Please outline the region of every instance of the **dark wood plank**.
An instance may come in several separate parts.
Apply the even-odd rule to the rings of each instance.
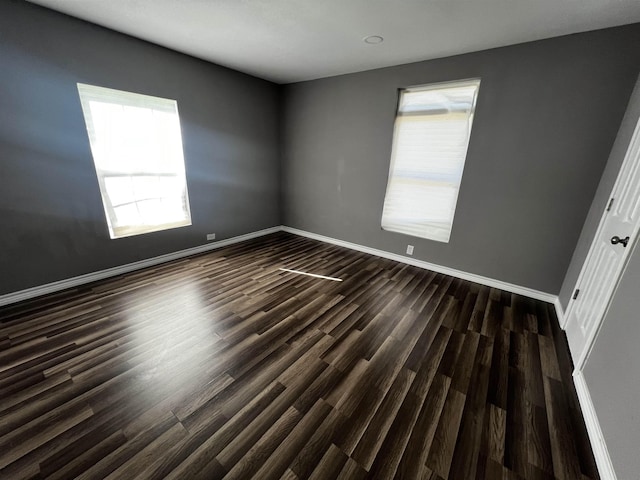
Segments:
[[[0,478],[137,478],[384,479],[598,479],[597,472],[571,378],[571,362],[565,337],[549,304],[422,269],[282,232],[0,309]],[[283,271],[280,267],[341,278],[341,283]]]

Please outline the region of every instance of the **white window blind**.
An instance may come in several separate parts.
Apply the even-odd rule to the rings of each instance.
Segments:
[[[443,242],[449,241],[469,141],[480,79],[403,89],[400,93],[398,110],[395,123],[389,176],[382,217],[382,229]]]
[[[172,100],[82,84],[77,84],[111,239],[183,226],[191,225],[180,125],[176,101]]]

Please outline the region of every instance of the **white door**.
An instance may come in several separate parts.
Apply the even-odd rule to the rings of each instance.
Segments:
[[[567,308],[565,329],[576,370],[581,370],[583,366],[614,291],[640,226],[640,120],[637,125],[615,185],[611,195],[609,204],[603,215],[597,232],[578,280],[573,298]]]

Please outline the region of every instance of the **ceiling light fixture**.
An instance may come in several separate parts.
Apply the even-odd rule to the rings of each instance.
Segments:
[[[363,41],[368,44],[379,44],[383,42],[384,40],[385,39],[381,36],[377,35],[372,35],[364,38]]]

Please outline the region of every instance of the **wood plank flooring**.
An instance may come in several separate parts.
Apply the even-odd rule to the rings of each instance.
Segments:
[[[103,479],[164,478],[175,479],[517,479],[598,479],[572,381],[567,346],[551,305],[429,271],[283,233],[279,233],[208,253],[0,309],[0,478]],[[340,278],[340,282],[278,270],[284,268]]]

